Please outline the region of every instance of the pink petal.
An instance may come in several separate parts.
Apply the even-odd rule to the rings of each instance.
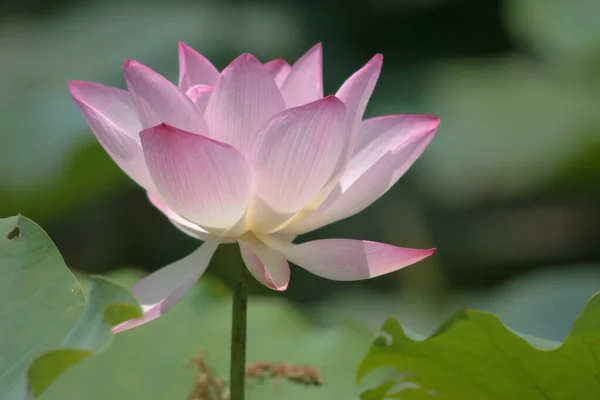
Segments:
[[[280,253],[268,247],[253,235],[245,235],[243,240],[238,241],[240,247],[240,251],[245,264],[253,276],[260,282],[273,290],[282,291],[286,290],[290,279],[290,269],[286,258]]]
[[[166,216],[167,216],[173,225],[184,233],[192,237],[205,241],[212,237],[206,230],[182,217],[167,206],[162,200],[148,192],[147,195],[152,205],[153,205]],[[221,238],[221,243],[235,243],[234,239]]]
[[[143,129],[139,121],[136,110],[128,93],[122,90],[90,82],[70,81],[68,86],[74,100],[84,118],[103,147],[120,168],[125,172],[137,183],[148,190],[155,190],[144,160],[140,143],[139,132]]]
[[[323,190],[315,198],[311,204],[311,208],[316,208],[334,189],[345,170],[353,154],[355,148],[361,120],[369,99],[373,91],[381,70],[383,58],[379,53],[371,59],[366,65],[347,79],[339,90],[336,95],[343,101],[347,109],[347,134],[345,146],[338,164],[330,180]]]
[[[288,260],[314,274],[328,279],[342,281],[351,281],[367,279],[389,273],[413,264],[433,254],[436,249],[423,250],[403,248],[376,242],[345,239],[333,239],[317,240],[296,245],[291,244],[277,243],[269,239],[267,244],[281,251]]]
[[[146,130],[141,133],[142,146],[147,164],[154,182],[161,196],[172,209],[186,219],[207,229],[228,229],[237,223],[245,213],[251,193],[251,173],[246,161],[242,154],[230,146],[205,137],[180,130],[166,124],[163,124]]]
[[[96,114],[100,115],[104,120],[113,125],[128,137],[139,143],[139,132],[143,129],[140,122],[134,105],[127,91],[92,82],[78,81],[69,81],[68,86],[73,98],[77,103],[85,106]],[[127,149],[120,149],[118,143],[116,143],[115,151],[119,153],[119,150],[128,151]],[[113,138],[118,142],[119,138]]]
[[[248,223],[255,229],[261,232],[268,232],[276,229],[304,207],[328,180],[339,158],[343,144],[345,114],[343,104],[333,96],[295,108],[286,110],[274,117],[262,127],[249,158],[253,173],[255,195],[248,216]]]
[[[285,60],[281,59],[276,59],[271,61],[264,64],[265,69],[270,73],[277,86],[281,88],[282,85],[292,68]]]
[[[205,112],[205,116],[210,132],[210,136],[231,145],[244,154],[248,152],[255,139],[261,125],[271,117],[286,107],[280,92],[270,75],[259,61],[251,55],[245,54],[235,59],[221,74],[216,84]]]
[[[291,233],[304,233],[351,216],[363,210],[387,192],[408,169],[422,153],[433,138],[439,122],[435,117],[414,117],[419,119],[423,118],[418,125],[419,129],[410,130],[405,136],[403,132],[398,133],[402,137],[396,148],[387,151],[372,163],[373,154],[366,156],[360,152],[369,150],[367,145],[357,152],[357,167],[349,170],[349,176],[344,176],[320,207],[307,217],[285,227],[284,231]],[[373,128],[373,124],[382,128],[386,126],[390,120],[378,119],[367,124],[368,128]],[[407,122],[400,115],[396,122]],[[396,128],[408,128],[408,126],[401,123]]]
[[[346,106],[348,118],[353,126],[356,125],[356,129],[361,120],[369,100],[377,81],[381,70],[383,59],[381,54],[376,55],[362,68],[345,81],[336,94],[339,99],[343,101]]]
[[[209,60],[187,45],[183,42],[179,42],[179,61],[180,67],[179,84],[179,88],[182,92],[186,92],[192,87],[196,85],[204,85],[213,86],[219,75],[218,70],[211,64]]]
[[[206,269],[216,249],[220,243],[218,239],[211,238],[198,249],[186,257],[155,272],[133,285],[130,290],[135,295],[142,307],[144,314],[142,318],[131,320],[118,325],[113,328],[113,333],[121,332],[146,323],[161,316],[178,303],[183,297],[195,284]]]
[[[288,108],[298,106],[323,98],[322,69],[322,44],[318,43],[306,53],[295,63],[281,87],[281,92]]]
[[[187,90],[186,94],[196,105],[201,112],[204,113],[212,92],[214,91],[213,87],[205,85],[195,85]]]
[[[180,216],[171,209],[160,199],[148,192],[147,195],[152,205],[153,205],[159,210],[180,230],[190,236],[205,241],[211,236],[206,230]]]
[[[385,154],[402,146],[427,138],[437,130],[440,121],[438,117],[423,115],[394,115],[374,118],[362,121],[353,155],[341,178],[342,187],[347,188],[378,160]],[[415,160],[421,153],[415,155]]]
[[[199,134],[206,134],[207,130],[201,113],[194,103],[182,92],[164,77],[151,69],[133,60],[127,60],[124,64],[124,72],[128,88],[139,115],[143,128],[149,128],[163,123],[167,123],[180,129]]]

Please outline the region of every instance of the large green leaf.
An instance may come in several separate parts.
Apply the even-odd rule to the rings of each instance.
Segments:
[[[179,305],[157,320],[132,330],[118,334],[110,350],[75,367],[48,390],[45,400],[76,400],[84,393],[86,400],[125,399],[185,399],[194,384],[195,369],[185,368],[185,363],[200,348],[206,349],[209,362],[220,376],[228,377],[231,306],[230,293],[217,282],[205,276],[197,287],[183,299]],[[283,380],[277,390],[272,380],[261,383],[249,380],[249,399],[268,399],[305,400],[308,396],[317,399],[356,399],[362,390],[354,382],[355,371],[372,338],[373,334],[357,326],[317,326],[297,309],[277,296],[264,297],[251,297],[249,303],[248,362],[265,361],[313,365],[324,375],[325,383],[320,387],[308,387]],[[141,275],[122,270],[114,278],[127,284],[139,279]]]
[[[135,299],[127,290],[103,278],[91,278],[89,295],[86,300],[82,287],[65,265],[59,253],[49,238],[39,226],[22,216],[0,219],[0,316],[2,323],[0,334],[0,400],[15,400],[38,397],[57,377],[76,363],[90,355],[103,351],[109,345],[112,338],[111,327],[119,322],[139,316],[141,312]]]
[[[388,398],[417,399],[446,399],[475,400],[498,399],[559,400],[567,399],[590,400],[600,398],[600,297],[596,294],[589,302],[575,323],[570,334],[560,347],[550,350],[542,350],[548,346],[530,337],[525,339],[509,330],[492,314],[467,310],[458,312],[428,339],[421,341],[410,340],[396,320],[388,320],[381,329],[381,334],[374,342],[358,370],[358,381],[373,370],[386,366],[395,368],[399,373],[396,379],[384,382],[382,386],[365,393],[363,398],[373,400]]]

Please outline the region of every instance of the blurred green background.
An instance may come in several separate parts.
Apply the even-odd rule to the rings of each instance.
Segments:
[[[384,53],[383,71],[366,114],[423,113],[441,116],[441,128],[425,154],[388,194],[359,215],[299,238],[347,237],[374,240],[407,247],[438,247],[438,252],[428,260],[400,272],[366,282],[344,283],[327,281],[294,267],[289,290],[281,295],[254,284],[253,294],[286,297],[319,322],[353,321],[374,330],[390,315],[423,334],[433,331],[443,317],[463,305],[493,311],[514,329],[561,341],[588,297],[600,288],[600,23],[600,2],[593,0],[380,0],[357,1],[113,0],[92,1],[56,0],[3,1],[0,6],[0,216],[22,213],[40,223],[54,240],[72,269],[103,274],[131,265],[152,271],[192,251],[199,243],[176,230],[146,199],[145,194],[110,161],[86,126],[66,88],[67,79],[91,80],[124,88],[121,67],[123,59],[133,58],[176,80],[178,39],[202,52],[220,69],[241,52],[251,52],[264,61],[281,56],[292,62],[319,40],[324,44],[325,93],[334,93],[342,82],[376,53]],[[228,271],[239,259],[236,245],[221,246],[207,273],[229,285]]]

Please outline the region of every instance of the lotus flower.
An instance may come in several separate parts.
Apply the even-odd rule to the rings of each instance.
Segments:
[[[351,281],[371,278],[403,268],[432,254],[434,250],[417,250],[362,240],[330,239],[293,244],[296,236],[351,216],[366,208],[386,192],[406,171],[430,142],[439,124],[438,117],[415,115],[395,115],[361,120],[382,66],[382,55],[376,55],[344,83],[335,95],[323,96],[321,44],[316,45],[291,66],[281,58],[263,64],[250,54],[242,54],[220,73],[208,60],[185,44],[179,43],[180,79],[177,87],[155,71],[133,60],[124,61],[124,74],[128,91],[89,82],[71,81],[68,87],[80,111],[101,144],[123,171],[147,191],[150,201],[180,230],[204,242],[201,247],[186,257],[153,273],[132,287],[144,310],[144,317],[118,326],[116,332],[128,329],[154,319],[176,304],[201,276],[219,244],[237,241],[246,267],[256,279],[270,288],[281,291],[287,288],[290,276],[289,261],[319,276],[334,280]]]

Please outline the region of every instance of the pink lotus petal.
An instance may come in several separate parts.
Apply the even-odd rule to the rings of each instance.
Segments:
[[[138,111],[139,118],[144,128],[149,128],[163,123],[167,123],[180,129],[203,135],[208,131],[201,113],[194,103],[182,92],[164,77],[151,69],[133,60],[127,60],[124,64],[124,73],[131,97]]]
[[[280,92],[270,75],[259,61],[251,55],[245,54],[235,59],[221,74],[216,84],[204,114],[210,131],[208,135],[218,140],[230,144],[244,154],[248,152],[258,133],[260,126],[271,117],[286,107]]]
[[[318,43],[294,63],[290,72],[281,87],[281,92],[288,108],[298,106],[323,98],[322,69],[322,44]]]
[[[336,94],[336,96],[346,104],[348,118],[353,125],[359,124],[375,86],[381,70],[383,59],[382,55],[378,54],[373,57],[366,65],[355,73],[345,81]]]
[[[228,229],[237,224],[245,213],[251,193],[251,172],[243,155],[230,146],[205,137],[180,130],[166,124],[164,124],[145,130],[140,134],[145,158],[153,180],[161,196],[172,209],[186,219],[207,229]]]
[[[264,64],[265,69],[270,73],[277,86],[280,88],[287,77],[292,68],[285,60],[281,59],[276,59],[271,61]]]
[[[362,121],[353,155],[340,180],[343,188],[347,188],[378,160],[385,154],[400,147],[413,144],[427,138],[431,139],[430,135],[436,131],[439,125],[439,118],[426,115],[393,115],[369,119]],[[407,167],[421,154],[422,150],[418,154],[414,154],[414,159]]]
[[[433,254],[436,249],[423,250],[403,248],[376,242],[345,239],[334,239],[316,240],[296,245],[277,242],[273,238],[259,237],[270,246],[282,252],[288,260],[314,274],[331,280],[346,281],[362,280],[390,273],[415,263]]]
[[[130,290],[135,295],[142,307],[145,315],[141,318],[132,320],[119,324],[113,328],[113,333],[121,332],[149,322],[165,313],[179,302],[184,295],[194,286],[207,267],[219,243],[219,239],[211,238],[198,249],[186,257],[155,272],[133,285]]]
[[[196,51],[182,42],[179,42],[179,62],[180,66],[179,85],[179,89],[184,93],[192,87],[196,85],[204,85],[213,86],[219,75],[218,70],[204,57]]]
[[[420,120],[419,129],[413,129],[406,135],[402,132],[398,133],[403,137],[396,148],[390,149],[372,163],[373,153],[368,157],[358,151],[357,168],[349,170],[347,178],[343,178],[323,203],[312,214],[285,227],[284,231],[291,233],[304,233],[351,216],[361,211],[370,205],[387,192],[408,169],[422,153],[433,138],[439,121],[435,118],[414,116]],[[408,129],[403,116],[396,116],[386,120],[382,119],[374,120],[367,124],[368,129],[377,127],[384,129],[396,117],[400,125],[395,127]],[[357,175],[357,170],[367,169]],[[366,145],[362,151],[370,151]]]
[[[275,116],[262,127],[255,144],[249,156],[249,161],[253,171],[255,197],[247,219],[252,228],[262,233],[275,229],[303,208],[328,180],[338,160],[343,144],[345,114],[343,104],[332,95],[327,98],[285,111]]]
[[[361,120],[367,104],[373,91],[381,70],[383,58],[379,53],[371,59],[366,65],[347,79],[338,91],[336,96],[345,103],[347,111],[347,136],[345,146],[337,166],[330,180],[323,190],[313,200],[310,206],[313,209],[318,207],[330,193],[334,189],[345,170],[353,154],[355,148]]]
[[[394,158],[391,153],[387,153],[372,167],[363,174],[354,185],[343,192],[340,184],[336,185],[334,189],[316,210],[311,211],[308,215],[285,226],[281,231],[287,233],[301,234],[312,231],[324,226],[351,216],[365,208],[380,197],[385,192],[386,188],[390,182],[390,171],[393,170],[394,162]]]
[[[336,96],[342,100],[346,106],[347,110],[348,128],[349,134],[346,151],[346,159],[341,159],[338,172],[345,168],[346,164],[352,156],[358,135],[360,123],[368,102],[376,84],[382,67],[383,57],[379,54],[371,59],[366,65],[347,79],[337,92]]]
[[[211,234],[201,227],[187,220],[179,215],[167,206],[162,200],[148,192],[147,195],[152,205],[153,205],[166,216],[167,216],[172,224],[177,228],[189,236],[205,241],[209,240],[212,236]],[[235,239],[222,238],[221,243],[235,243]]]
[[[120,168],[128,174],[134,181],[147,190],[155,191],[154,186],[143,157],[139,136],[139,132],[143,129],[140,123],[134,106],[128,93],[122,90],[90,82],[70,81],[68,86],[74,100],[84,118],[103,147]]]
[[[123,90],[92,82],[78,81],[69,81],[68,86],[73,98],[78,104],[82,104],[100,116],[109,123],[113,125],[130,138],[139,144],[139,132],[143,129],[138,117],[135,107],[128,92]]]
[[[174,306],[192,287],[205,270],[219,243],[238,242],[244,263],[255,278],[269,288],[280,291],[289,287],[290,261],[321,277],[342,281],[363,280],[398,270],[431,255],[435,251],[403,248],[375,242],[344,239],[315,240],[297,245],[292,242],[296,236],[353,215],[376,201],[402,176],[429,144],[439,123],[437,117],[398,115],[361,121],[382,68],[382,55],[377,55],[345,82],[335,96],[323,97],[321,43],[314,46],[291,67],[284,59],[273,60],[263,65],[250,54],[241,55],[220,73],[207,59],[183,43],[179,43],[180,74],[178,87],[150,68],[130,59],[123,64],[129,93],[87,82],[70,82],[69,87],[77,106],[105,149],[122,169],[147,190],[149,201],[181,231],[206,242],[198,250],[135,284],[131,289],[142,305],[144,317],[120,324],[112,330],[116,333],[141,325],[160,316]]]
[[[243,240],[239,240],[240,251],[245,264],[253,276],[260,282],[271,289],[279,291],[283,291],[287,289],[290,277],[290,269],[286,258],[280,253],[271,249],[252,235],[245,235]]]
[[[205,85],[195,85],[187,90],[186,94],[196,105],[201,112],[204,113],[212,92],[214,91],[213,87]]]

